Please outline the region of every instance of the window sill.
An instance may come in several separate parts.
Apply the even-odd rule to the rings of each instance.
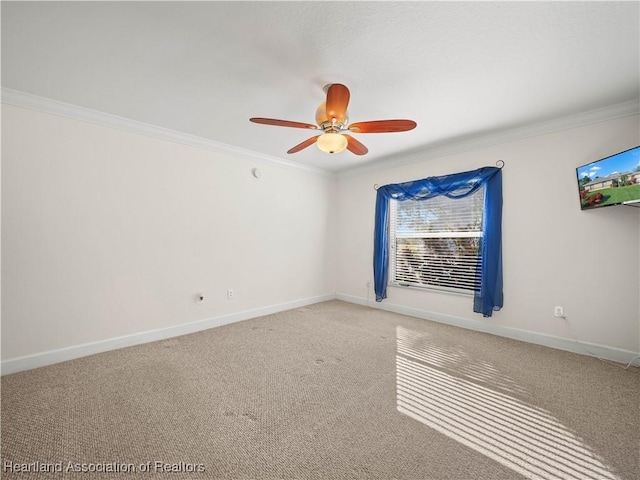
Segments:
[[[408,285],[399,284],[395,283],[389,283],[388,287],[413,290],[426,291],[468,297],[474,297],[474,292],[466,290],[455,289],[451,288],[430,286]]]

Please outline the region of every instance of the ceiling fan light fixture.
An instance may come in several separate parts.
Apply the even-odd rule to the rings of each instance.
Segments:
[[[319,136],[316,143],[319,149],[324,152],[333,154],[334,153],[338,153],[343,151],[347,148],[348,142],[347,138],[343,135],[335,132],[328,132]]]

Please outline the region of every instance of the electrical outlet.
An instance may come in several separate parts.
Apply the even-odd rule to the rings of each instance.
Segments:
[[[234,299],[234,296],[235,294],[233,289],[228,289],[227,292],[227,299],[230,300]]]
[[[564,312],[563,307],[559,306],[556,306],[554,309],[554,315],[555,317],[564,318]]]

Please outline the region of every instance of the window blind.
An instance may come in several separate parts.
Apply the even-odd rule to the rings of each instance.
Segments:
[[[420,286],[434,288],[471,291],[479,289],[480,279],[481,253],[484,195],[484,187],[463,198],[453,199],[441,195],[425,200],[390,201],[389,231],[390,235],[390,283],[396,285]]]

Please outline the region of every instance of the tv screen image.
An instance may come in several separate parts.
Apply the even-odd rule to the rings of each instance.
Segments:
[[[640,201],[640,146],[633,148],[576,168],[581,208],[582,210],[622,204],[634,204]]]

